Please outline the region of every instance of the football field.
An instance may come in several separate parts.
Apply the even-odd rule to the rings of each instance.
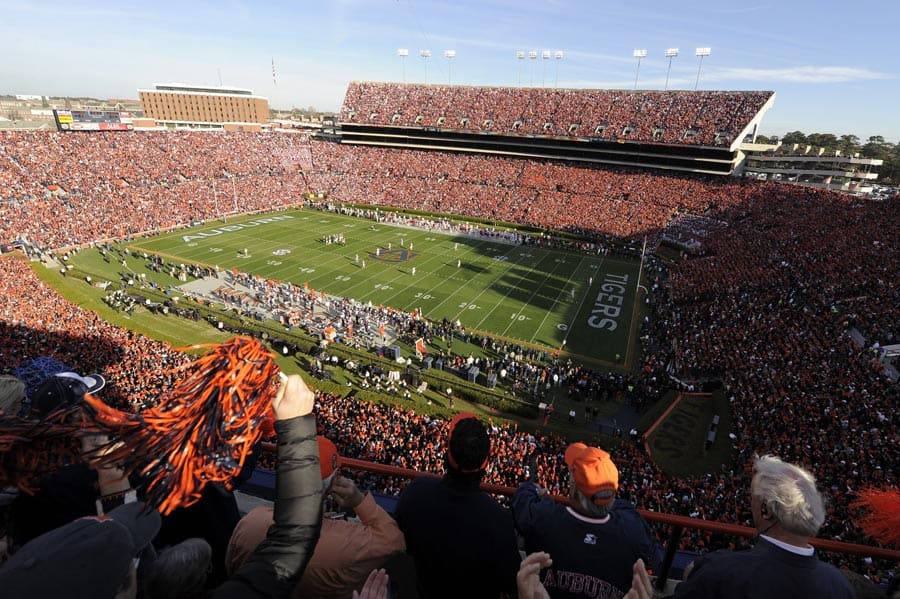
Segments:
[[[450,235],[313,210],[292,210],[219,221],[127,244],[132,248],[159,254],[173,262],[189,262],[252,273],[268,279],[291,282],[318,291],[406,311],[420,310],[427,319],[459,321],[464,327],[523,344],[564,351],[590,361],[611,362],[628,358],[633,341],[639,267],[637,260],[516,245],[473,235]],[[345,241],[325,243],[329,237]]]

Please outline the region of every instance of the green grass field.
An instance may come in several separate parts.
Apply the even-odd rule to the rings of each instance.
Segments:
[[[444,234],[396,226],[324,212],[309,210],[291,210],[267,215],[220,221],[128,244],[132,248],[163,255],[169,260],[219,266],[223,270],[237,269],[271,279],[309,285],[312,289],[406,311],[421,309],[427,319],[460,321],[464,327],[526,344],[553,349],[561,348],[583,360],[610,363],[630,357],[638,280],[639,262],[616,257],[597,256],[493,242],[487,238]],[[344,235],[347,246],[322,242],[328,235]]]

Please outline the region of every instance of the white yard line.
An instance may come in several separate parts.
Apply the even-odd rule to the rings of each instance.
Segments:
[[[515,316],[521,315],[523,309],[531,305],[531,301],[539,292],[543,287],[543,283],[547,281],[556,271],[559,267],[560,263],[556,263],[557,265],[553,271],[545,273],[545,277],[541,283],[535,286],[535,289],[519,311],[515,312]],[[502,298],[482,320],[478,325],[477,329],[492,312],[503,303]],[[500,335],[506,336],[508,330],[516,321],[511,319],[511,321]],[[509,292],[503,296],[503,299],[507,298],[518,287],[511,287]],[[542,263],[548,258],[554,255],[548,251],[542,260],[538,264]],[[529,272],[534,273],[535,269],[529,266]]]
[[[529,341],[529,342],[533,342],[539,331],[543,330],[543,327],[553,310],[555,306],[559,301],[559,299],[565,291],[565,285],[551,306],[546,312],[544,317]],[[579,260],[579,262],[572,274],[567,280],[567,285],[570,283],[574,274],[578,272],[585,258],[582,256]]]
[[[470,311],[468,307],[473,305],[477,306],[476,301],[482,295],[490,288],[490,284],[483,287],[480,292],[466,302],[462,302],[466,305],[450,320],[458,320],[463,321],[460,317]],[[496,277],[494,277],[494,282],[502,276],[509,272],[513,267],[519,265],[515,261],[504,261],[509,265]],[[520,246],[513,246],[507,253],[501,255],[507,255]],[[485,242],[489,244],[493,242]]]

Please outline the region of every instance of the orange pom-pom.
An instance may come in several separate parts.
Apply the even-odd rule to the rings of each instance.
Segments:
[[[871,537],[880,543],[888,545],[900,546],[900,490],[895,489],[885,490],[870,488],[858,492],[858,498],[851,504],[851,508],[862,509],[865,513],[856,520],[858,525]]]
[[[180,381],[163,395],[158,405],[138,414],[123,413],[85,395],[86,414],[122,442],[102,455],[102,460],[120,465],[127,471],[137,471],[147,483],[148,501],[164,515],[198,501],[205,485],[211,482],[229,484],[238,473],[262,433],[261,421],[266,413],[271,413],[270,404],[276,392],[275,382],[279,371],[272,355],[259,340],[246,337],[237,337],[226,343],[213,346],[213,350],[185,367]]]

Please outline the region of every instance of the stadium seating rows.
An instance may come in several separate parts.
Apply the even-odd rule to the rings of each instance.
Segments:
[[[745,128],[774,93],[763,91],[637,91],[593,89],[573,90],[428,85],[373,82],[351,82],[348,87],[339,118],[340,122],[367,125],[461,130],[474,133],[576,137],[615,141],[622,140],[687,145],[729,145]]]
[[[247,134],[215,134],[147,132],[109,136],[85,136],[40,132],[0,132],[0,245],[23,237],[39,247],[53,248],[75,245],[103,238],[116,238],[188,224],[231,212],[239,205],[241,213],[267,210],[292,203],[306,188],[296,169],[302,148],[308,149],[308,139],[301,135],[266,136]]]
[[[464,215],[563,230],[597,233],[623,238],[637,238],[658,233],[676,213],[684,211],[701,213],[712,207],[721,208],[743,202],[757,188],[729,178],[698,179],[635,171],[602,169],[549,162],[524,161],[500,157],[472,156],[423,151],[314,143],[312,149],[316,168],[308,177],[313,188],[327,191],[331,200],[366,203]]]

